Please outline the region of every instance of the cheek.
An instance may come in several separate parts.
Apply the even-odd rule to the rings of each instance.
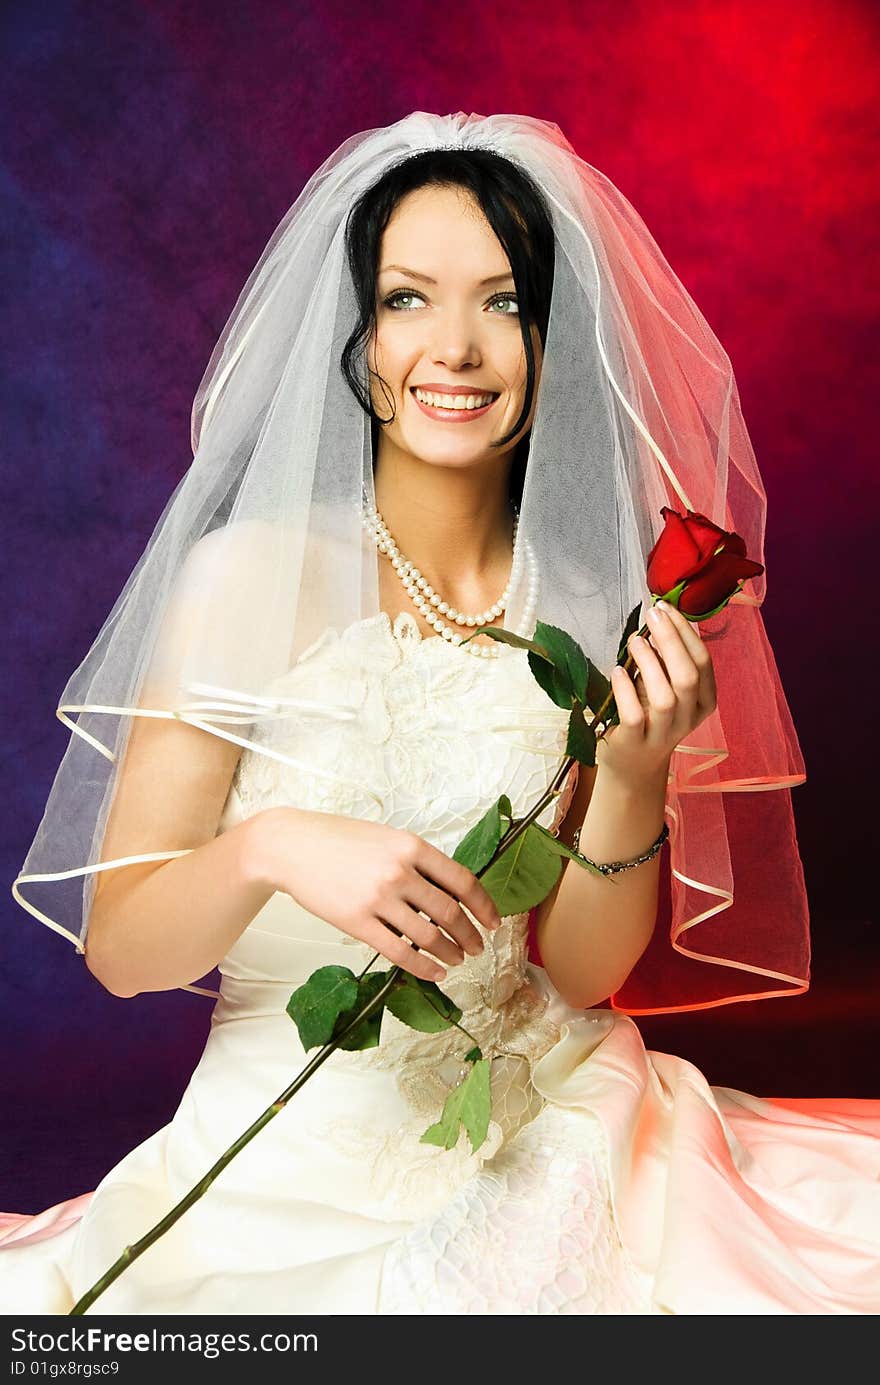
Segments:
[[[518,330],[514,347],[521,372],[525,376],[526,366],[526,347],[521,332]],[[532,324],[529,334],[533,353],[537,364],[540,359],[542,352],[540,336],[536,326]]]
[[[365,356],[370,373],[369,386],[373,407],[387,424],[393,424],[399,417],[401,386],[400,349],[395,343],[395,333],[380,325],[375,330],[367,345]],[[388,418],[389,410],[397,416],[393,421]]]
[[[527,377],[527,364],[525,346],[520,335],[518,333],[515,343],[511,343],[509,355],[505,363],[505,374],[512,391],[524,397]],[[540,338],[535,328],[532,335],[536,377],[536,386],[540,375],[542,356]]]
[[[381,352],[381,345],[378,333],[374,330],[367,343],[366,350],[366,360],[368,368],[372,372],[378,371]]]
[[[368,349],[367,357],[370,368],[380,375],[394,388],[398,388],[400,379],[406,368],[402,345],[393,329],[379,325],[375,330]]]

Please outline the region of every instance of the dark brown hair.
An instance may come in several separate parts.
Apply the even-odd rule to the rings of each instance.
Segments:
[[[366,349],[375,329],[380,239],[397,205],[409,193],[425,186],[460,187],[472,193],[508,257],[515,285],[527,368],[525,397],[520,415],[506,436],[491,445],[500,447],[510,442],[529,415],[535,388],[535,361],[530,326],[536,323],[541,341],[545,345],[554,274],[555,239],[551,219],[539,190],[525,171],[493,150],[440,149],[412,154],[391,167],[355,202],[346,222],[346,253],[358,305],[358,319],[342,350],[341,367],[349,385],[372,422],[374,466],[378,426],[392,419],[381,420],[374,411],[367,382]],[[528,434],[517,445],[511,470],[510,493],[518,505],[521,496],[528,450]]]

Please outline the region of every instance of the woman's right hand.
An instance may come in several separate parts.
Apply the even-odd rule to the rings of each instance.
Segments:
[[[248,872],[251,877],[276,890],[288,893],[304,908],[351,937],[366,943],[392,963],[419,978],[441,982],[447,974],[436,962],[454,966],[463,961],[465,953],[476,956],[483,950],[483,940],[462,905],[490,931],[501,921],[492,898],[470,870],[410,831],[347,816],[283,806],[264,810],[255,818]]]

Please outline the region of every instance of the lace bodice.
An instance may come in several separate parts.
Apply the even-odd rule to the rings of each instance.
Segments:
[[[515,816],[521,814],[546,790],[564,753],[568,714],[549,699],[531,674],[525,651],[502,645],[498,657],[482,660],[438,637],[423,637],[414,617],[404,611],[393,620],[383,611],[338,632],[329,628],[302,655],[291,670],[264,690],[276,716],[261,723],[257,738],[266,753],[245,751],[233,782],[245,815],[283,803],[386,823],[415,832],[451,856],[463,836],[503,792],[510,798]],[[361,1052],[335,1052],[331,1066],[392,1073],[410,1116],[392,1135],[393,1148],[361,1122],[334,1121],[333,1144],[347,1143],[375,1172],[375,1192],[394,1203],[452,1191],[541,1109],[541,1099],[530,1082],[531,1065],[557,1041],[560,1028],[548,1017],[546,989],[536,985],[527,962],[528,915],[505,917],[497,930],[488,933],[474,920],[486,944],[483,953],[451,969],[441,988],[462,1008],[462,1024],[490,1060],[493,1112],[488,1137],[475,1157],[463,1133],[457,1149],[437,1160],[437,1149],[420,1143],[421,1134],[440,1114],[448,1092],[464,1073],[463,1056],[473,1044],[458,1028],[422,1035],[385,1013],[379,1047]],[[373,949],[325,926],[346,962],[357,973],[374,956]],[[561,795],[538,819],[553,831],[568,806],[577,779],[574,769]],[[233,953],[239,963],[249,946],[247,929]]]
[[[499,644],[500,656],[480,659],[438,637],[423,637],[414,617],[403,611],[393,620],[381,612],[349,626],[341,635],[330,627],[305,651],[290,670],[264,690],[276,719],[261,722],[253,738],[269,753],[244,752],[236,772],[235,787],[247,816],[271,804],[287,802],[311,809],[344,814],[412,830],[444,851],[452,851],[466,832],[501,793],[507,793],[516,814],[525,810],[547,787],[564,751],[568,713],[555,705],[537,683],[528,666],[526,651]],[[549,805],[538,821],[551,828],[554,821],[554,805]]]

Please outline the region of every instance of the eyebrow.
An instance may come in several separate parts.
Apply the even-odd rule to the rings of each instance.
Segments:
[[[395,270],[404,275],[435,286],[437,281],[429,276],[400,265],[392,264],[383,267],[379,272],[381,274]],[[479,281],[480,287],[503,281],[514,277],[512,273],[508,271]]]

